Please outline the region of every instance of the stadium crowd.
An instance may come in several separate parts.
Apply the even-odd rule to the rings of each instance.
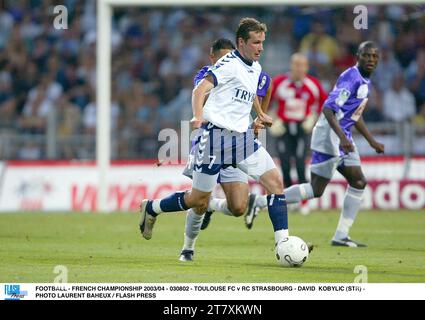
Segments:
[[[335,8],[323,7],[309,7],[213,8],[117,8],[114,13],[112,40],[112,100],[113,158],[157,158],[158,132],[163,128],[175,128],[180,133],[180,121],[191,119],[190,97],[193,86],[193,77],[197,70],[208,63],[209,46],[216,38],[225,37],[233,40],[233,30],[242,16],[253,16],[267,23],[268,29],[265,51],[261,61],[264,70],[273,76],[288,69],[290,55],[297,50],[306,53],[310,63],[310,73],[320,79],[326,90],[331,89],[339,73],[355,63],[355,49],[362,40],[375,40],[381,48],[381,60],[374,76],[374,90],[364,117],[367,122],[400,122],[407,121],[417,124],[422,130],[419,134],[425,135],[425,8],[418,6],[389,5],[385,6],[368,6],[368,30],[356,30],[353,25],[354,15],[352,6]],[[17,1],[6,0],[0,3],[0,137],[0,159],[42,159],[46,157],[44,140],[30,139],[48,133],[49,115],[54,115],[56,138],[58,142],[57,159],[85,159],[94,157],[93,143],[86,142],[94,140],[96,124],[96,12],[95,1],[43,1],[39,0]],[[53,7],[63,3],[68,9],[68,29],[55,29]],[[5,151],[5,136],[21,137]]]

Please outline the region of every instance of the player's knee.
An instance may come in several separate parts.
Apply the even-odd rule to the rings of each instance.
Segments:
[[[205,212],[208,207],[209,199],[209,195],[203,196],[195,196],[191,194],[186,198],[185,199],[186,205],[192,208],[196,208],[196,211],[200,213],[203,212]]]
[[[206,206],[204,205],[199,207],[193,208],[193,210],[195,213],[196,214],[201,216],[202,215],[207,211],[208,206]]]
[[[366,179],[362,178],[363,179],[358,179],[352,182],[350,185],[354,188],[362,190],[366,188],[367,183]]]
[[[313,184],[313,192],[314,198],[318,198],[322,196],[324,192],[325,189],[323,188],[315,187]]]
[[[204,214],[207,210],[208,206],[208,202],[199,201],[199,200],[195,202],[197,204],[193,207],[196,214],[200,215]]]
[[[281,176],[279,175],[277,175],[273,177],[270,182],[269,187],[270,190],[268,190],[270,193],[279,194],[283,193],[284,188],[284,184]]]
[[[231,204],[229,208],[233,215],[233,216],[238,217],[243,216],[246,210],[247,204],[241,203],[237,203],[235,204]]]

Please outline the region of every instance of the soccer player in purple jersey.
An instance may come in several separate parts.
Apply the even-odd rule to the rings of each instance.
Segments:
[[[311,182],[292,186],[285,190],[287,203],[293,203],[312,198],[321,197],[336,170],[344,176],[348,183],[347,189],[339,222],[331,244],[335,246],[360,247],[367,246],[352,240],[349,236],[349,231],[358,213],[367,182],[361,168],[360,157],[352,137],[351,130],[353,126],[360,132],[377,153],[384,153],[384,145],[376,141],[368,130],[362,117],[362,113],[367,103],[371,85],[370,77],[377,66],[379,59],[379,51],[376,45],[369,40],[360,44],[357,54],[357,64],[343,72],[339,77],[333,89],[324,103],[322,113],[313,130],[311,144],[312,153],[311,166]]]
[[[267,201],[266,196],[259,196],[249,193],[248,176],[238,168],[230,166],[229,167],[221,169],[218,181],[221,185],[226,196],[226,199],[211,198],[208,209],[204,216],[197,215],[188,210],[186,221],[184,245],[179,260],[182,261],[192,261],[193,259],[195,244],[199,231],[207,228],[211,220],[211,216],[215,210],[230,216],[238,217],[244,215],[245,217],[245,223],[248,229],[252,228],[253,222],[260,209],[267,206]],[[271,95],[271,79],[268,74],[262,71],[259,78],[257,90],[257,96],[260,100],[261,108],[266,113]],[[218,39],[212,44],[210,55],[210,59],[213,67],[220,58],[234,50],[235,48],[231,40],[225,39]],[[195,149],[195,145],[190,152],[188,164],[183,173],[185,175],[192,178],[193,174],[193,162]],[[199,71],[194,78],[194,86],[196,87],[211,67],[211,66],[204,66]]]

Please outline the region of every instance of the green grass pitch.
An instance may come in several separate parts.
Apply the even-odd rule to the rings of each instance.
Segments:
[[[369,282],[425,282],[425,211],[399,211],[389,212],[365,211],[360,213],[351,233],[352,238],[366,242],[370,247],[358,249],[334,247],[329,246],[340,213],[334,211],[321,211],[305,216],[289,214],[290,234],[299,236],[305,240],[314,243],[316,247],[303,267],[291,269],[279,267],[274,256],[272,227],[266,212],[261,212],[252,230],[247,230],[242,218],[233,218],[215,213],[208,229],[200,232],[194,263],[182,263],[177,260],[182,245],[185,219],[184,214],[165,214],[159,217],[152,240],[147,241],[142,238],[138,229],[139,214],[133,213],[93,214],[82,213],[54,214],[34,213],[0,214],[0,283],[52,282],[57,275],[52,271],[56,265],[65,265],[68,269],[68,281],[73,283],[84,282],[138,282],[142,283],[175,282],[250,282],[254,283],[321,282],[352,282],[357,275],[353,272],[356,265],[367,266]]]

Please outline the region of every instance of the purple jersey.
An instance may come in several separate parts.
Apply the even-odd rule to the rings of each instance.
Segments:
[[[210,67],[211,66],[205,66],[201,68],[195,76],[194,79],[194,86],[196,87],[199,83],[205,76],[206,73]]]
[[[338,79],[333,89],[324,103],[324,108],[332,109],[335,113],[340,125],[348,139],[352,141],[351,128],[360,118],[366,105],[368,98],[371,84],[369,79],[362,77],[357,67],[355,66],[344,71]],[[337,156],[343,154],[339,147],[339,139],[334,131],[330,127],[325,117],[322,113],[313,130],[311,145],[312,150],[331,155]]]
[[[257,90],[257,96],[262,98],[265,97],[267,92],[270,85],[271,79],[269,75],[263,71],[262,71],[260,75]],[[211,66],[203,66],[198,72],[195,76],[194,79],[194,86],[196,87],[199,83],[205,76],[210,67]]]

